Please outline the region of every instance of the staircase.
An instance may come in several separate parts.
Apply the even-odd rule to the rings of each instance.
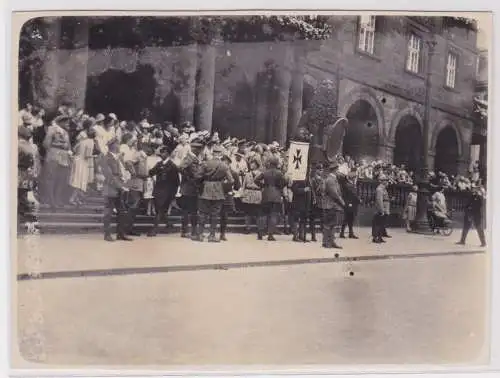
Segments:
[[[69,205],[54,211],[45,205],[41,205],[37,215],[39,227],[41,233],[59,234],[76,233],[103,232],[103,218],[104,198],[96,193],[87,197],[85,204],[79,207]],[[168,219],[170,224],[166,227],[160,223],[159,232],[180,232],[181,226],[181,213],[179,209],[174,207]],[[146,211],[141,209],[136,218],[135,229],[139,232],[143,233],[148,231],[153,225],[154,217],[145,215]],[[228,232],[243,232],[245,227],[245,221],[243,213],[236,213],[228,217]],[[256,226],[252,225],[251,230],[256,232]],[[116,219],[112,219],[114,225]]]

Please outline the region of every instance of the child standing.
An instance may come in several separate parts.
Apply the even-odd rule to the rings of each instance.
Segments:
[[[146,203],[147,213],[148,216],[155,216],[156,214],[154,203],[153,191],[156,178],[150,176],[145,180],[144,197]],[[151,145],[147,150],[147,157],[146,161],[148,173],[161,159]]]

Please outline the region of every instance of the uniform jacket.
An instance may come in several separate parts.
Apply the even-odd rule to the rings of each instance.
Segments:
[[[211,200],[224,200],[225,196],[223,182],[231,184],[233,183],[233,178],[228,165],[221,161],[216,159],[211,159],[202,164],[199,174],[198,174],[202,181],[202,189],[200,199]]]
[[[301,211],[307,211],[310,209],[312,200],[311,199],[311,191],[306,192],[305,189],[306,187],[310,187],[308,180],[301,180],[299,181],[294,181],[291,186],[291,189],[293,194],[293,198],[292,202],[294,210]]]
[[[131,190],[138,191],[142,192],[144,188],[144,181],[147,176],[143,174],[148,172],[143,172],[142,175],[139,165],[143,165],[144,170],[147,170],[146,165],[146,156],[142,156],[135,150],[131,150],[123,156],[124,162],[125,167],[130,174],[130,178],[127,182],[127,187]]]
[[[154,198],[159,198],[174,197],[178,189],[180,181],[179,178],[179,171],[177,167],[172,160],[168,159],[165,161],[161,161],[156,164],[149,172],[149,176],[156,176],[156,180],[154,188],[153,193]]]
[[[255,178],[255,183],[260,186],[263,190],[262,195],[262,203],[282,203],[282,195],[283,189],[287,183],[286,179],[283,173],[279,169],[275,168],[269,168]]]
[[[337,177],[333,174],[329,174],[325,179],[322,188],[320,199],[320,208],[326,210],[344,211],[345,203],[342,197],[342,191]]]
[[[192,154],[184,159],[184,163],[181,166],[181,170],[182,178],[180,191],[182,196],[198,196],[200,193],[200,179],[199,174],[201,167],[201,163],[199,159]]]
[[[123,171],[125,168],[120,166],[121,163],[118,156],[115,157],[109,152],[100,159],[100,163],[104,177],[103,190],[103,195],[106,197],[118,197],[122,188],[124,187],[125,182],[123,176]]]
[[[48,162],[50,161],[66,167],[70,166],[70,140],[68,132],[58,125],[54,125],[49,127],[43,143],[46,152],[46,156],[45,161]]]
[[[241,183],[240,176],[237,171],[230,168],[230,173],[232,177],[232,182],[227,181],[226,179],[223,183],[224,192],[227,197],[227,194],[233,191],[238,191],[241,187]]]
[[[387,190],[384,186],[380,184],[376,189],[376,193],[375,204],[376,210],[378,213],[382,213],[387,215],[390,214],[390,200],[389,195]]]
[[[312,206],[315,208],[319,208],[321,201],[322,191],[322,187],[324,184],[324,180],[325,178],[316,174],[310,179],[311,183],[311,188]]]

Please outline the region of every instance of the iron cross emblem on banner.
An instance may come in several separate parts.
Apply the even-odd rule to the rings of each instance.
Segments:
[[[297,149],[295,154],[293,157],[293,164],[295,164],[295,168],[297,171],[302,163],[302,159],[301,150],[299,149]]]

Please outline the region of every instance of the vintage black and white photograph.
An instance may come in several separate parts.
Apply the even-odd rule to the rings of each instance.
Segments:
[[[77,11],[39,15],[35,12],[13,14],[14,103],[12,148],[17,147],[17,171],[11,167],[14,182],[17,175],[17,222],[12,251],[12,363],[16,368],[168,367],[217,366],[468,365],[488,363],[490,339],[490,224],[488,216],[488,79],[492,21],[491,13],[454,14],[357,12],[146,14]]]

